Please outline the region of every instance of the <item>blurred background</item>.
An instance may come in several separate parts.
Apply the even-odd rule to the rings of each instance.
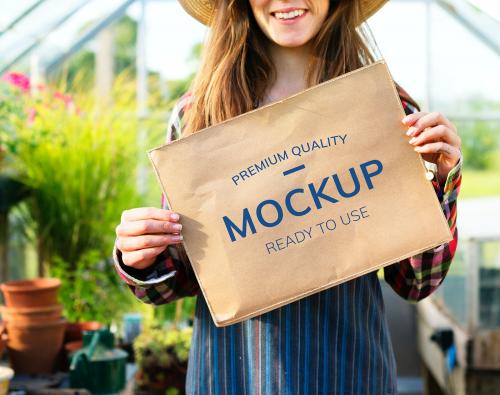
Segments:
[[[207,28],[186,14],[175,0],[1,0],[0,38],[0,282],[39,277],[60,278],[58,293],[66,323],[54,338],[54,365],[45,368],[53,373],[47,385],[63,387],[86,382],[53,372],[68,370],[72,352],[103,342],[110,333],[128,353],[125,378],[116,380],[115,393],[128,381],[128,390],[182,393],[194,304],[192,297],[157,309],[136,301],[114,272],[111,256],[116,226],[124,209],[142,206],[160,206],[161,193],[145,152],[164,143],[168,117],[175,101],[187,90],[197,68]],[[458,208],[459,248],[446,280],[435,294],[417,305],[407,304],[383,283],[383,288],[398,366],[400,394],[500,394],[500,4],[493,0],[391,0],[366,23],[378,47],[378,56],[386,59],[394,79],[418,102],[423,111],[441,111],[457,126],[462,142],[464,165]],[[24,391],[32,381],[17,371],[10,389]],[[119,363],[123,358],[114,347],[109,363]],[[67,321],[80,333],[70,338]],[[10,341],[3,333],[0,345]],[[4,354],[3,365],[10,364]]]

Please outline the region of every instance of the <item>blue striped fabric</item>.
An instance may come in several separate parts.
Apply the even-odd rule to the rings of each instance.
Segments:
[[[190,353],[186,386],[186,394],[288,394],[292,395],[299,394],[396,394],[396,367],[386,319],[380,285],[376,272],[363,276],[241,323],[219,328],[214,325],[204,298],[198,297],[195,316],[192,347]]]

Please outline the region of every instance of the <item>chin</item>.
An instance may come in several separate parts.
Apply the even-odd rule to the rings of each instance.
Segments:
[[[276,44],[282,47],[292,48],[294,47],[298,47],[302,46],[308,42],[310,40],[307,38],[302,38],[304,37],[298,38],[283,38],[275,40],[274,40]]]

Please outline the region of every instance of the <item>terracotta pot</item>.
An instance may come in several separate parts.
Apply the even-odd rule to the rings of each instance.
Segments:
[[[63,305],[59,304],[44,307],[26,308],[21,308],[0,306],[0,313],[4,321],[13,321],[21,323],[38,322],[43,322],[56,321],[62,318]]]
[[[73,341],[66,343],[64,346],[65,351],[67,354],[69,356],[76,351],[81,349],[83,346],[83,341]]]
[[[83,341],[83,331],[95,331],[99,329],[103,326],[100,322],[89,321],[87,322],[75,322],[67,323],[65,333],[65,337],[64,342],[66,343],[76,341]]]
[[[37,307],[55,305],[58,303],[57,293],[61,283],[59,279],[55,278],[37,278],[30,280],[24,280],[12,281],[1,284],[0,287],[3,293],[7,307]]]
[[[66,323],[64,319],[57,320],[59,321],[30,323],[7,322],[8,342],[9,357],[12,367],[17,374],[31,374],[52,373],[58,361],[58,357],[63,345],[64,332]]]

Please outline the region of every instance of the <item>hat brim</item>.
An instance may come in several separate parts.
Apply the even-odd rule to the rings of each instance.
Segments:
[[[186,12],[203,24],[209,26],[214,7],[212,1],[208,0],[179,0],[179,2]],[[361,8],[362,16],[362,22],[370,17],[378,11],[388,0],[362,0]]]

